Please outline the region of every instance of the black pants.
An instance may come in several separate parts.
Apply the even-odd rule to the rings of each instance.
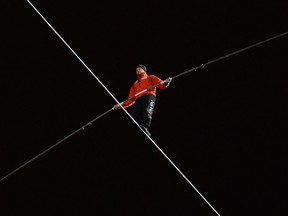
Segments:
[[[156,101],[156,97],[154,95],[148,94],[137,99],[136,103],[131,107],[132,109],[132,114],[135,119],[138,123],[138,124],[143,126],[149,129],[151,124],[153,112],[155,105]]]

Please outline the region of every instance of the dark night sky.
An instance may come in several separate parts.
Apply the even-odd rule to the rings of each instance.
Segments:
[[[278,216],[287,215],[287,118],[287,70],[288,35],[282,37],[216,62],[208,66],[175,79],[165,91],[158,90],[157,103],[151,128],[152,138],[218,212],[223,216],[241,216],[245,215]],[[139,63],[146,65],[150,74],[154,74],[163,79],[176,75],[222,56],[288,31],[288,1],[237,0],[233,1],[126,1],[76,1],[60,0],[38,1],[32,0],[33,4],[117,99],[121,102],[127,98],[130,86],[136,79],[134,67]],[[124,111],[113,111],[51,150],[0,183],[0,214],[4,216],[25,215],[138,215],[152,216],[173,215],[178,216],[195,215],[208,216],[217,215],[213,211],[152,143],[143,139],[144,135]],[[90,121],[111,108],[116,102],[26,1],[5,0],[0,9],[2,28],[1,60],[2,94],[2,136],[0,148],[0,179]]]

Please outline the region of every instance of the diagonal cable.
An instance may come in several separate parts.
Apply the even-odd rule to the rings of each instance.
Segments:
[[[61,36],[37,9],[29,0],[26,1],[31,5],[31,6],[47,24],[63,42],[71,51],[86,68],[102,86],[110,95],[121,107],[126,113],[134,122],[138,127],[152,142],[176,169],[184,178],[198,193],[214,211],[216,214],[220,216],[220,215],[211,205],[204,197],[195,187],[188,179],[180,170],[169,158],[153,140],[148,135],[140,126],[135,120],[122,105],[124,103],[119,103],[118,101],[113,95],[91,70],[77,54]],[[83,128],[80,128],[74,132],[63,139],[59,141],[59,142],[47,149],[30,160],[16,169],[12,172],[0,180],[1,183],[2,181],[23,168],[44,154],[60,144],[73,135],[81,130]],[[108,113],[113,110],[113,108],[102,114],[104,115]],[[156,86],[161,84],[164,82],[161,82],[155,85]],[[148,90],[146,88],[143,92],[146,91]],[[142,93],[142,90],[140,93],[136,93],[138,94]]]

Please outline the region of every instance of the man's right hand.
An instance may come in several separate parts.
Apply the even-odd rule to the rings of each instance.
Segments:
[[[120,104],[115,104],[117,105],[114,105],[113,109],[116,110],[122,109],[121,108]]]

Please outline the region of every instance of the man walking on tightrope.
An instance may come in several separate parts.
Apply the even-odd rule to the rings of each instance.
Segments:
[[[156,88],[163,90],[167,88],[172,80],[171,76],[163,81],[158,77],[154,75],[148,75],[146,67],[139,63],[136,67],[136,74],[138,78],[131,87],[129,93],[128,100],[121,104],[124,108],[130,107],[130,106],[134,105],[131,110],[132,115],[144,131],[150,136],[149,128],[151,124],[153,112],[155,106],[156,98]],[[112,107],[116,110],[121,109],[121,105],[117,104]],[[155,87],[151,87],[155,85]]]

